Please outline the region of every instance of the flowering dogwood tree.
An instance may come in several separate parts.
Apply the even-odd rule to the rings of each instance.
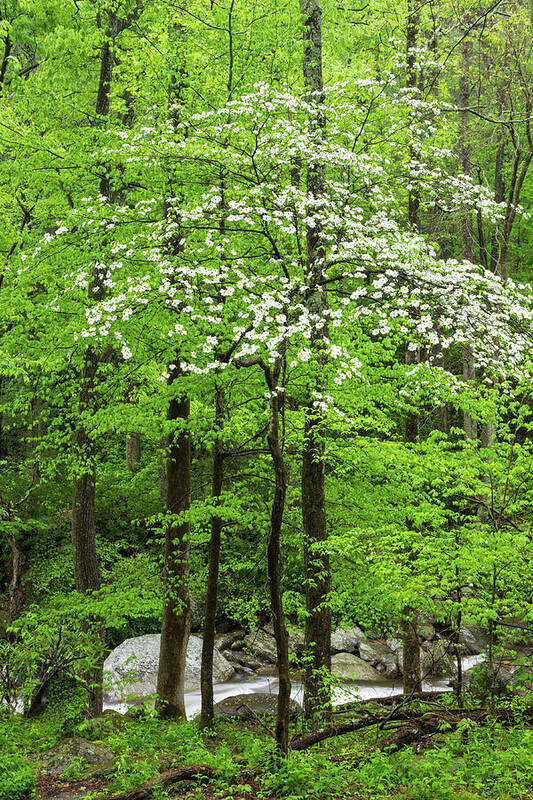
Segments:
[[[460,395],[462,382],[442,367],[442,353],[457,345],[470,347],[487,383],[508,376],[528,376],[532,312],[529,289],[506,282],[473,263],[439,259],[434,245],[406,226],[395,192],[398,176],[390,153],[376,152],[365,137],[365,103],[354,116],[351,90],[341,85],[326,91],[327,137],[316,120],[323,112],[308,96],[258,84],[250,92],[215,109],[185,116],[178,125],[168,112],[157,107],[132,131],[109,129],[104,148],[91,156],[96,164],[104,157],[124,182],[134,186],[126,202],[109,203],[109,197],[86,198],[19,266],[13,283],[33,282],[42,270],[50,293],[43,315],[61,314],[66,323],[53,342],[69,354],[91,342],[120,354],[113,381],[134,373],[155,390],[167,384],[177,351],[180,355],[178,382],[194,395],[196,384],[233,366],[256,363],[271,374],[265,397],[272,410],[290,386],[296,398],[314,374],[328,379],[314,382],[312,402],[317,411],[350,428],[351,418],[342,404],[342,387],[368,381],[377,347],[427,348],[427,363],[405,368],[403,391],[408,399],[424,391]],[[499,214],[498,205],[465,178],[447,178],[443,169],[417,161],[417,179],[435,203],[474,203],[490,219]],[[305,255],[307,231],[321,230],[320,270],[310,268]],[[315,165],[325,165],[323,189],[310,192],[303,174]],[[356,92],[369,106],[385,88],[375,81],[362,81]],[[106,296],[86,301],[95,269],[101,274]],[[318,310],[308,300],[317,289],[327,294],[328,303]],[[392,82],[388,82],[386,103],[400,103]],[[171,186],[181,187],[179,195],[169,196]]]

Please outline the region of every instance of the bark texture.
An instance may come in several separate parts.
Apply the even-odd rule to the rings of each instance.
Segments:
[[[415,618],[410,614],[406,614],[402,622],[403,664],[403,689],[404,695],[409,695],[422,692],[422,687],[420,657],[420,643],[417,631]]]
[[[136,469],[141,459],[141,443],[139,434],[133,434],[126,439],[126,460],[127,466],[133,473]]]
[[[304,713],[309,719],[320,713],[329,714],[331,709],[330,689],[327,674],[331,668],[330,644],[331,638],[331,614],[329,606],[330,568],[326,544],[327,536],[325,506],[324,465],[324,446],[325,428],[322,413],[314,406],[314,394],[324,388],[325,349],[324,340],[328,335],[326,316],[328,302],[325,288],[321,281],[324,269],[324,251],[321,227],[318,223],[314,227],[306,226],[306,260],[308,283],[307,307],[314,321],[323,323],[321,327],[314,325],[310,345],[315,358],[317,374],[308,387],[305,414],[304,439],[302,467],[302,510],[304,534],[304,551],[306,606],[305,644],[306,658],[304,674]],[[303,76],[309,100],[315,107],[313,122],[318,137],[325,138],[325,120],[323,112],[324,90],[322,70],[322,43],[321,10],[317,0],[300,0],[300,9],[303,19]],[[325,165],[318,163],[307,163],[306,188],[309,196],[319,198],[325,192]]]
[[[211,724],[214,714],[213,687],[213,651],[215,639],[215,631],[221,542],[222,520],[219,515],[213,514],[211,518],[211,530],[210,534],[208,578],[203,638],[201,670],[201,724],[205,726]],[[222,491],[223,480],[224,451],[222,438],[218,434],[213,447],[212,497],[218,502]],[[220,434],[223,427],[225,410],[225,395],[223,387],[215,386],[215,425]]]
[[[166,528],[164,562],[164,593],[161,640],[157,687],[156,707],[162,717],[185,717],[184,682],[187,643],[190,631],[190,603],[188,583],[189,568],[190,522],[172,519]],[[167,510],[170,515],[177,515],[190,509],[190,440],[186,425],[189,415],[190,403],[188,398],[178,397],[170,401],[166,419],[173,423],[178,423],[174,431],[170,433],[168,440],[167,475]],[[168,379],[171,385],[179,375],[179,366]]]
[[[275,479],[275,489],[271,507],[270,526],[267,551],[267,558],[271,612],[276,643],[279,689],[275,730],[275,736],[278,747],[283,754],[288,753],[289,735],[289,718],[291,685],[289,668],[288,635],[283,611],[281,577],[281,534],[287,487],[287,471],[281,447],[279,419],[280,414],[281,394],[275,392],[276,386],[271,386],[268,443],[274,467]],[[279,363],[276,371],[279,375]]]
[[[459,152],[462,172],[470,176],[472,171],[471,162],[470,132],[468,107],[470,98],[470,68],[472,52],[472,42],[465,38],[461,46],[461,71],[459,83]],[[467,210],[462,214],[461,227],[462,256],[466,260],[474,263],[474,233],[472,213]],[[475,380],[475,367],[473,350],[471,346],[465,345],[462,353],[463,363],[463,377],[466,382]],[[463,419],[465,434],[468,439],[477,439],[477,421],[468,413],[464,412]]]

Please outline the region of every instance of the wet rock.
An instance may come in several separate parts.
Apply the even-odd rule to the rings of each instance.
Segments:
[[[117,696],[121,699],[130,694],[139,697],[154,695],[156,691],[160,644],[160,634],[150,634],[126,640],[111,652],[104,664],[104,679],[109,689],[108,697]],[[191,636],[188,641],[185,674],[185,691],[191,691],[200,689],[200,676],[202,641],[199,637]],[[234,667],[214,648],[214,683],[226,682],[234,674]]]
[[[256,715],[261,715],[265,714],[272,715],[276,714],[278,697],[274,694],[264,693],[255,693],[251,694],[243,694],[232,696],[225,698],[214,705],[215,715],[227,717],[253,718]],[[293,719],[301,713],[300,707],[292,698],[290,701],[290,715]]]
[[[419,635],[421,639],[425,640],[430,641],[434,639],[436,635],[436,631],[434,625],[428,620],[421,620],[417,626],[417,630]]]
[[[232,645],[237,641],[243,641],[245,634],[246,633],[242,630],[237,629],[227,633],[215,634],[215,645],[220,652],[230,649],[233,649]]]
[[[74,763],[80,760],[80,771],[84,765],[88,765],[87,774],[94,777],[111,772],[114,766],[114,754],[99,744],[80,737],[73,737],[64,740],[55,746],[36,755],[35,759],[39,766],[41,772],[45,774],[61,775]]]
[[[366,637],[361,629],[356,626],[349,629],[343,629],[338,626],[331,636],[331,650],[332,654],[339,653],[356,653],[361,642],[366,642]]]
[[[248,634],[244,639],[246,648],[249,652],[256,656],[263,661],[267,661],[268,663],[275,664],[277,659],[277,653],[275,640],[273,636],[265,630],[259,629]]]
[[[459,631],[459,643],[463,645],[469,653],[476,655],[486,649],[488,642],[488,633],[486,629],[479,625],[472,624],[461,627]]]
[[[367,662],[356,656],[348,653],[339,653],[332,656],[331,663],[332,674],[337,677],[345,678],[356,681],[360,680],[365,681],[382,681],[382,676],[378,671]]]
[[[364,640],[359,643],[359,654],[360,658],[373,664],[374,665],[394,655],[388,646],[378,641]]]
[[[261,666],[257,671],[257,674],[261,676],[270,677],[276,677],[278,674],[277,666],[272,664],[271,664]]]
[[[288,631],[289,643],[289,649],[298,654],[303,653],[305,646],[305,634],[303,630],[295,628]]]
[[[241,651],[234,651],[230,650],[228,651],[224,651],[223,655],[229,662],[239,667],[242,667],[251,671],[257,671],[262,666],[261,662],[245,653]]]
[[[454,675],[457,671],[457,665],[453,647],[450,642],[443,640],[423,643],[421,650],[421,672],[423,678],[430,675],[435,676]]]
[[[380,660],[375,666],[382,676],[388,679],[394,679],[400,676],[400,670],[397,658],[395,654],[391,652],[390,655],[386,655],[380,659]]]
[[[200,630],[203,624],[205,612],[205,598],[191,597],[190,600],[190,611],[191,631],[196,632]]]

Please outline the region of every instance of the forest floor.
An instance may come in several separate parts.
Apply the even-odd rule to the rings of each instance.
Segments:
[[[274,741],[267,730],[271,721],[218,720],[210,733],[200,731],[195,722],[160,721],[152,713],[120,718],[116,713],[86,722],[68,715],[68,706],[51,708],[34,720],[5,715],[0,717],[0,800],[98,800],[110,797],[122,800],[177,798],[193,800],[533,800],[533,727],[515,700],[511,721],[490,717],[481,724],[468,720],[454,729],[447,724],[417,744],[403,747],[392,753],[378,749],[381,741],[392,733],[390,725],[377,732],[376,727],[331,738],[304,750],[292,752],[287,760],[276,764]],[[90,764],[76,757],[61,774],[45,774],[39,767],[39,757],[74,738],[107,749],[113,756],[112,764]],[[167,776],[186,765],[204,765],[208,776],[175,782],[143,794],[140,788],[164,772]]]

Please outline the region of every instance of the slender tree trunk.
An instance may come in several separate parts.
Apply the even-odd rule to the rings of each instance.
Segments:
[[[213,652],[215,640],[215,632],[221,540],[222,518],[214,513],[211,517],[211,531],[209,549],[209,557],[208,578],[203,638],[201,670],[201,725],[206,726],[211,724],[214,714],[213,693]],[[217,384],[215,388],[215,425],[219,434],[215,440],[213,451],[212,496],[218,504],[222,490],[223,482],[224,447],[220,433],[224,425],[225,405],[225,393],[223,388]]]
[[[84,594],[99,589],[101,581],[96,546],[95,519],[95,475],[92,444],[82,421],[78,426],[74,439],[74,448],[81,463],[89,467],[75,475],[73,486],[72,515],[72,546],[76,589]],[[95,111],[98,116],[105,117],[109,111],[109,96],[114,63],[112,43],[124,25],[111,11],[108,15],[108,26],[101,53],[99,84]],[[90,408],[100,359],[90,346],[86,352],[84,369],[81,376],[80,407],[80,417]],[[86,677],[89,688],[87,712],[89,716],[96,716],[102,713],[103,694],[102,689],[103,657],[92,672]],[[104,296],[103,275],[96,270],[89,289],[89,300],[99,300]],[[106,172],[100,182],[100,193],[110,199],[110,182]],[[103,624],[97,622],[102,640],[104,635]],[[87,630],[92,623],[88,622],[84,626]]]
[[[419,88],[419,74],[417,68],[417,57],[416,50],[420,19],[418,0],[407,0],[406,52],[406,87],[414,90]],[[420,209],[420,193],[415,176],[409,180],[413,187],[409,190],[408,199],[408,218],[410,225],[419,232],[421,228],[419,213]],[[419,148],[411,144],[410,149],[410,160],[419,160]]]
[[[403,661],[403,691],[404,695],[410,695],[414,693],[420,693],[422,689],[420,653],[420,643],[416,623],[416,619],[413,614],[406,610],[402,623]]]
[[[471,151],[469,137],[470,133],[468,108],[470,97],[470,66],[472,50],[472,43],[466,38],[461,45],[461,73],[459,83],[459,150],[462,173],[471,176]],[[470,262],[474,262],[474,234],[472,213],[467,210],[463,212],[461,223],[461,231],[462,257]],[[475,367],[473,349],[466,344],[463,348],[463,377],[466,382],[475,381]],[[463,417],[465,434],[468,439],[477,439],[477,421],[465,411]]]
[[[24,592],[22,582],[24,570],[24,561],[20,544],[14,532],[8,528],[6,535],[10,558],[9,573],[9,578],[6,613],[6,626],[7,628],[18,619],[22,611],[24,600]],[[10,518],[0,515],[0,523],[4,520]]]
[[[420,645],[416,623],[416,615],[412,614],[412,609],[406,608],[403,613],[402,627],[403,667],[402,673],[404,694],[421,691],[420,668]],[[407,7],[406,48],[406,81],[407,87],[414,90],[418,88],[418,73],[416,65],[417,57],[416,53],[419,25],[419,6],[415,6],[416,0],[408,0]],[[419,189],[415,180],[408,196],[408,221],[413,229],[421,231],[421,224],[419,215],[420,201]],[[408,443],[415,444],[419,442],[420,419],[417,411],[408,411],[405,422],[405,438]],[[407,348],[405,356],[406,365],[419,364],[421,356],[420,348],[413,349]],[[418,149],[411,145],[409,157],[413,160],[419,157]]]
[[[403,613],[402,624],[403,668],[402,673],[403,691],[406,696],[416,692],[420,692],[422,687],[421,683],[420,662],[420,642],[417,631],[416,614],[412,613],[412,609],[406,608]],[[408,443],[415,444],[419,442],[419,428],[420,424],[419,415],[416,411],[409,411],[405,423],[405,438]],[[412,350],[407,349],[406,354],[406,364],[420,363],[420,349]]]
[[[158,674],[156,708],[162,717],[185,717],[185,702],[184,698],[186,653],[190,627],[190,603],[188,581],[189,571],[190,521],[171,519],[166,527],[164,562],[164,595],[160,654]],[[167,476],[167,512],[174,516],[188,511],[190,507],[191,469],[190,436],[186,428],[191,404],[187,397],[176,397],[170,401],[167,416],[168,421],[179,424],[170,434],[168,441]],[[169,377],[170,385],[179,377],[180,371],[178,366]]]
[[[190,544],[190,521],[171,519],[166,528],[164,563],[164,595],[160,654],[158,674],[156,708],[162,717],[185,717],[185,672],[187,647],[190,631],[189,566]],[[167,413],[167,419],[178,424],[169,435],[166,475],[167,485],[167,510],[170,515],[187,514],[190,508],[191,478],[191,458],[190,437],[187,427],[190,410],[190,399],[182,394],[171,399]],[[169,27],[169,39],[174,41],[176,56],[176,67],[170,77],[168,95],[172,124],[176,128],[179,123],[188,81],[185,57],[184,27],[171,21]],[[170,257],[178,256],[183,250],[182,232],[177,224],[168,248]],[[170,386],[182,376],[180,365],[180,352],[176,351],[174,362],[176,366],[168,366]],[[164,215],[171,218],[172,211],[165,202]],[[168,188],[175,193],[176,188]]]
[[[280,443],[279,425],[280,403],[280,396],[275,385],[271,388],[268,443],[274,467],[275,477],[275,487],[271,510],[267,555],[270,600],[274,634],[276,642],[279,689],[275,733],[276,742],[282,754],[288,753],[289,733],[289,719],[291,686],[289,666],[288,636],[283,609],[281,581],[281,533],[285,503],[287,483],[287,472]]]
[[[74,574],[76,590],[81,593],[88,594],[99,589],[101,584],[101,578],[96,543],[95,520],[95,481],[93,445],[82,421],[75,433],[74,440],[74,448],[80,463],[73,481],[73,493],[71,534]],[[92,393],[98,368],[98,358],[90,346],[86,352],[85,365],[81,375],[81,386],[79,408],[80,420],[90,408],[92,403]],[[103,654],[97,664],[85,676],[88,691],[87,706],[87,713],[90,718],[102,714],[103,701],[102,679],[103,675]],[[87,632],[95,627],[103,644],[103,630],[101,621],[88,619],[82,623],[82,631]]]
[[[324,389],[326,360],[324,344],[328,335],[326,319],[328,302],[325,289],[321,284],[325,255],[320,225],[308,226],[306,233],[306,255],[309,289],[307,305],[311,315],[324,324],[319,330],[316,326],[311,335],[310,346],[315,356],[317,375],[308,388],[305,414],[302,477],[302,501],[306,603],[305,647],[306,657],[304,676],[304,713],[309,719],[320,713],[328,715],[331,709],[331,695],[328,676],[331,669],[330,643],[331,639],[331,613],[329,605],[330,581],[330,566],[326,544],[327,538],[325,504],[324,467],[324,449],[325,427],[322,413],[315,407],[314,394]],[[315,129],[319,137],[325,138],[325,119],[322,109],[323,99],[321,8],[316,0],[300,0],[300,9],[303,19],[303,40],[304,44],[303,65],[304,84],[309,94],[309,101],[316,109]],[[325,168],[323,164],[307,164],[306,189],[310,197],[319,198],[325,192]]]

